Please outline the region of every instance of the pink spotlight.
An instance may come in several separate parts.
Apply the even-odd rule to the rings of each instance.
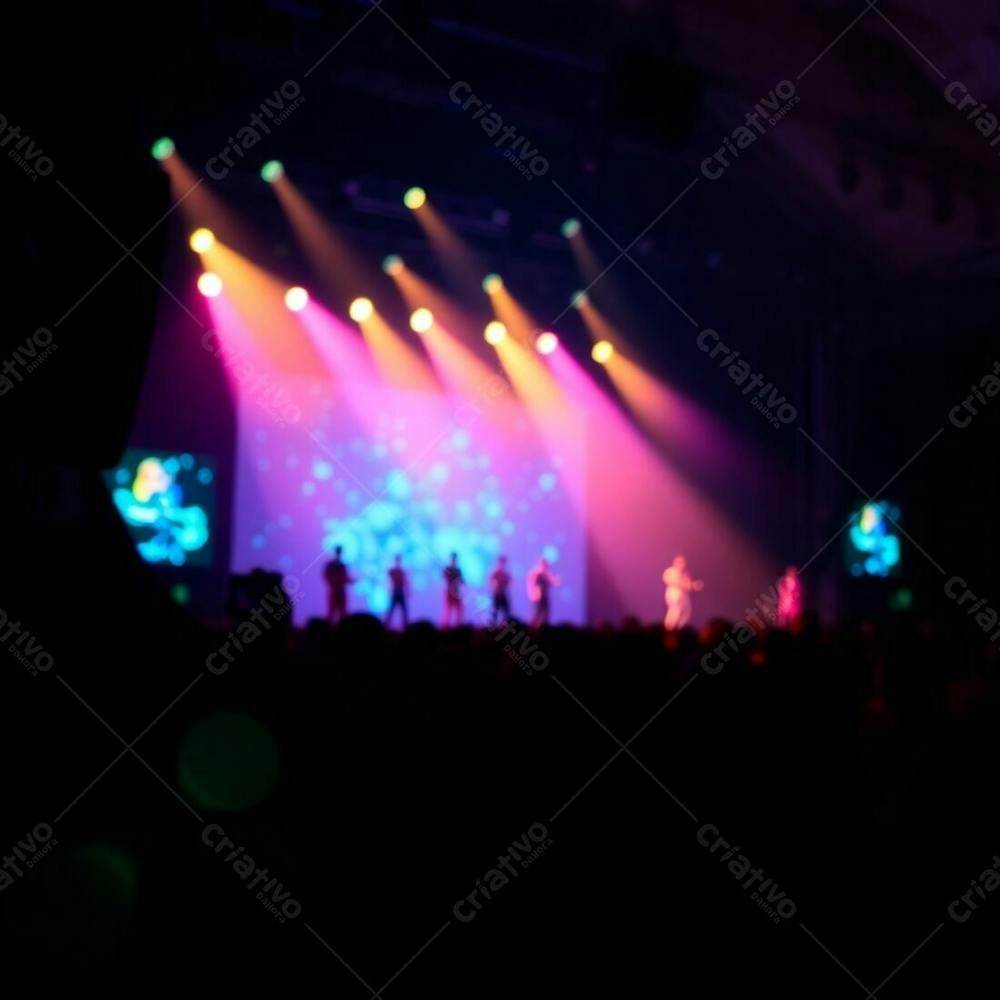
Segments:
[[[535,346],[538,352],[543,355],[548,355],[553,353],[559,345],[558,337],[553,332],[545,331],[538,336],[535,342]]]

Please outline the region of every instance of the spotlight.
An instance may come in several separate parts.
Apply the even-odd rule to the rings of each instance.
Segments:
[[[614,347],[608,340],[599,340],[593,346],[591,353],[593,360],[598,363],[603,365],[607,363],[614,353]]]
[[[161,137],[154,142],[151,148],[151,154],[156,160],[161,161],[168,159],[175,151],[175,143],[168,137]]]
[[[538,352],[544,355],[548,355],[554,352],[559,343],[558,338],[554,333],[546,331],[541,333],[535,341],[535,345]]]
[[[404,204],[408,209],[415,210],[420,208],[426,202],[426,192],[421,187],[415,186],[408,189],[405,193],[403,198]]]
[[[215,243],[215,237],[213,232],[209,229],[201,226],[192,232],[189,239],[189,246],[195,252],[200,254],[209,251]]]
[[[575,218],[569,218],[562,223],[561,228],[562,235],[568,239],[577,235],[581,228],[581,224],[579,220]]]
[[[222,292],[223,288],[222,280],[217,273],[206,271],[199,276],[197,283],[198,290],[204,296],[210,298],[216,297]]]
[[[498,345],[506,339],[508,332],[506,327],[501,321],[491,321],[486,326],[484,330],[484,337],[487,342],[492,345]]]
[[[370,318],[374,310],[371,300],[365,297],[360,297],[353,300],[350,305],[349,310],[350,318],[356,322],[362,322]]]
[[[280,160],[269,160],[262,167],[260,173],[261,178],[268,183],[274,183],[284,176],[284,167]]]
[[[570,302],[571,302],[572,307],[578,310],[588,303],[589,300],[586,291],[578,290],[572,294]]]
[[[494,294],[500,291],[503,287],[503,280],[497,273],[490,273],[485,276],[482,282],[482,288],[488,294]]]
[[[286,291],[284,298],[286,307],[291,311],[298,312],[305,308],[309,301],[309,295],[306,289],[300,286],[293,286]]]
[[[398,255],[392,254],[387,256],[383,259],[382,266],[384,272],[389,275],[397,275],[403,270],[404,264],[403,259]]]
[[[433,313],[428,308],[418,308],[410,315],[410,326],[416,332],[424,332],[430,329],[434,321]]]

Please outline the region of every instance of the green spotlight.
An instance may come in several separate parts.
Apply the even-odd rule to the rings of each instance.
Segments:
[[[488,294],[493,294],[500,291],[503,287],[503,283],[502,279],[498,274],[490,273],[485,276],[482,282],[482,289]]]
[[[175,151],[175,143],[168,137],[161,137],[154,142],[151,148],[151,154],[156,160],[161,161],[168,159]]]
[[[561,228],[562,235],[568,239],[573,237],[579,233],[581,226],[581,224],[579,220],[575,218],[569,218],[562,223]]]
[[[426,193],[423,188],[415,186],[408,189],[405,193],[403,198],[404,204],[408,209],[415,210],[420,208],[426,201]]]
[[[382,266],[383,270],[386,274],[393,275],[399,274],[403,270],[404,264],[403,259],[398,255],[394,254],[390,254],[383,259]]]
[[[579,310],[589,302],[587,291],[581,290],[573,293],[570,300],[572,307]]]
[[[260,173],[261,178],[268,183],[273,183],[284,176],[284,167],[280,160],[269,160],[262,167]]]

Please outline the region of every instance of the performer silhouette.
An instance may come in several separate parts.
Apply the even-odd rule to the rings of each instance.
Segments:
[[[502,555],[498,557],[497,562],[490,576],[490,584],[492,595],[492,613],[491,620],[494,625],[500,622],[506,622],[510,615],[509,588],[512,578],[507,569],[507,557]]]
[[[801,614],[803,609],[803,599],[802,586],[796,567],[790,565],[778,582],[777,622],[778,628],[789,628]]]
[[[408,621],[409,578],[402,566],[402,559],[401,555],[396,555],[393,566],[388,572],[390,587],[390,603],[385,618],[386,627],[390,625],[394,611],[398,608],[402,618],[403,629],[407,629]]]
[[[454,616],[454,624],[460,625],[463,620],[462,588],[464,584],[464,579],[461,571],[457,564],[457,553],[451,553],[450,561],[443,571],[443,576],[445,583],[445,589],[444,612],[442,622],[442,628],[449,628]]]
[[[329,593],[328,610],[328,619],[331,624],[335,624],[342,620],[347,615],[347,586],[355,581],[355,577],[351,576],[346,565],[342,562],[342,546],[337,545],[334,551],[334,558],[327,563],[324,569],[324,577],[328,586]]]
[[[559,585],[560,579],[551,572],[546,559],[542,557],[534,567],[528,573],[528,595],[534,606],[534,613],[531,625],[536,628],[548,623],[550,610],[549,595],[551,587]]]
[[[666,585],[665,598],[667,609],[664,621],[664,629],[673,630],[684,628],[690,621],[692,610],[690,592],[703,590],[703,581],[692,578],[688,572],[686,558],[682,555],[677,555],[670,566],[663,571],[662,581]]]

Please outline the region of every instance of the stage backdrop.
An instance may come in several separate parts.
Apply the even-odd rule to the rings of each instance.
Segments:
[[[454,551],[467,583],[466,618],[485,622],[489,574],[498,554],[506,554],[513,577],[512,600],[514,615],[530,616],[525,580],[530,567],[544,554],[561,580],[552,597],[552,621],[585,622],[586,585],[584,512],[579,509],[583,471],[582,434],[568,434],[559,454],[550,453],[515,397],[508,393],[461,399],[443,392],[412,392],[357,378],[337,380],[290,375],[264,393],[237,381],[238,437],[232,569],[239,573],[258,567],[279,569],[297,590],[296,622],[326,613],[323,567],[339,544],[356,582],[351,589],[350,610],[383,614],[388,606],[387,571],[399,553],[412,581],[411,618],[440,619],[443,601],[442,569]]]

